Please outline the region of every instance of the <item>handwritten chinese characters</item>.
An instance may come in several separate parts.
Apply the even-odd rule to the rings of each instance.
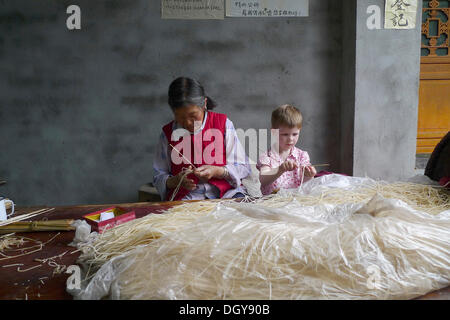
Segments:
[[[414,29],[416,25],[417,5],[417,0],[386,0],[385,15],[385,29]]]
[[[275,0],[227,0],[226,7],[226,15],[230,17],[293,17],[308,16],[309,6],[309,0],[283,0],[285,1]]]
[[[161,13],[163,19],[224,19],[224,0],[161,0]]]

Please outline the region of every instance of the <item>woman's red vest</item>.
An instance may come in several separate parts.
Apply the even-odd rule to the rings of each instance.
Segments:
[[[198,168],[203,165],[226,166],[226,145],[225,136],[227,115],[208,111],[206,122],[202,131],[196,134],[190,134],[190,142],[191,152],[186,152],[181,146],[181,143],[185,137],[181,137],[179,141],[172,141],[172,129],[174,121],[172,121],[163,127],[163,131],[169,143],[179,151],[192,163]],[[208,132],[209,129],[216,129],[221,132],[223,139],[223,143],[215,145],[216,148],[208,149],[209,153],[215,161],[207,163],[203,156],[204,151],[207,146],[211,145],[210,148],[214,145],[214,139],[209,137]],[[185,161],[180,164],[175,164],[171,156],[173,148],[168,144],[168,154],[170,158],[171,166],[171,174],[174,176],[181,172],[183,168],[187,168],[191,165]],[[219,189],[221,198],[232,186],[224,179],[219,179],[213,178],[207,182],[215,186]],[[187,195],[190,191],[181,187],[173,200],[180,200]],[[198,185],[199,179],[193,174],[186,176]],[[167,193],[167,201],[171,198],[174,189],[169,189]],[[216,162],[215,153],[220,153],[216,156],[221,160]]]

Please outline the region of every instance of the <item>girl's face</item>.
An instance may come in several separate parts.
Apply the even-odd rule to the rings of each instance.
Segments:
[[[182,107],[173,110],[175,119],[175,121],[185,129],[192,133],[201,128],[204,117],[205,110],[199,106],[193,105]]]
[[[295,146],[297,142],[298,142],[300,129],[296,127],[291,128],[283,126],[279,128],[279,144],[280,152],[289,150],[290,149]]]

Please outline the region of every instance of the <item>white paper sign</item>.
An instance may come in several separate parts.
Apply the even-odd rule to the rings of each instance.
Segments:
[[[161,0],[161,17],[164,19],[224,19],[224,0]]]
[[[418,7],[417,0],[386,0],[385,15],[385,29],[414,29],[416,25],[417,5]]]
[[[226,16],[229,17],[301,17],[308,16],[309,12],[309,0],[232,0],[226,0]]]

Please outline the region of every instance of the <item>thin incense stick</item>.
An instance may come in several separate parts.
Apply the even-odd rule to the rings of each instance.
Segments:
[[[171,144],[169,143],[170,146],[180,155],[190,164],[195,168],[197,167],[190,161],[181,153]]]
[[[330,164],[315,164],[311,166],[315,167],[321,167],[330,166]]]
[[[47,213],[55,209],[56,208],[50,208],[52,209],[46,208],[44,209],[42,209],[29,213],[13,217],[5,221],[0,222],[0,226],[4,226],[9,224],[27,219],[41,214]]]

